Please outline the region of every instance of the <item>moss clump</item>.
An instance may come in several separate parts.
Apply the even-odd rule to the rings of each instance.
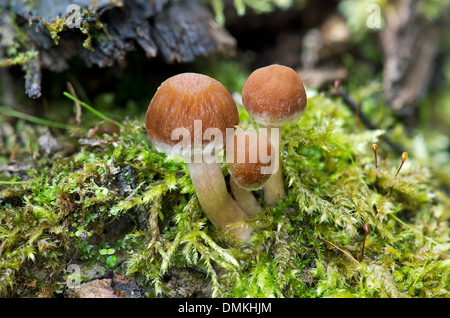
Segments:
[[[450,177],[448,170],[415,160],[414,138],[392,134],[392,139],[405,145],[409,157],[395,181],[394,177],[401,161],[399,155],[391,151],[382,141],[383,130],[365,130],[340,100],[326,94],[308,91],[308,107],[300,121],[284,128],[282,142],[282,157],[287,198],[276,207],[267,207],[249,222],[256,229],[249,243],[233,242],[214,229],[201,210],[184,163],[159,153],[147,142],[142,119],[127,119],[111,129],[104,129],[106,123],[97,123],[96,133],[88,133],[89,123],[84,123],[82,127],[69,126],[64,142],[70,144],[45,156],[41,147],[33,147],[33,161],[26,146],[17,148],[14,156],[30,166],[14,178],[4,176],[0,184],[0,295],[51,295],[64,290],[68,277],[67,264],[87,265],[106,261],[103,251],[112,249],[127,256],[124,261],[107,265],[134,278],[154,296],[174,295],[164,278],[176,268],[190,268],[206,276],[210,282],[210,297],[444,297],[450,296],[449,223],[450,200],[444,191],[444,180]],[[9,129],[29,144],[36,145],[39,128],[20,121]],[[128,225],[119,238],[108,238],[107,230],[115,220]],[[7,142],[1,162],[9,162],[16,140]],[[370,226],[363,259],[360,250],[364,238],[364,222]],[[379,143],[378,169],[374,165],[372,142]],[[245,127],[253,123],[240,105],[241,123]],[[30,133],[20,133],[26,125]]]

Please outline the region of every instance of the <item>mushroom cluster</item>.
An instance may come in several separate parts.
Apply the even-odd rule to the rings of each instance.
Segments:
[[[228,192],[224,176],[218,161],[206,161],[202,159],[203,150],[212,142],[202,138],[209,128],[218,130],[224,135],[227,128],[232,128],[239,123],[238,111],[235,102],[224,86],[216,80],[205,75],[193,73],[184,73],[169,78],[161,84],[150,103],[146,114],[145,123],[146,131],[151,141],[158,151],[181,156],[186,162],[197,197],[203,210],[211,222],[219,229],[226,230],[239,239],[247,239],[252,229],[244,227],[228,227],[233,223],[244,220],[248,217],[232,198]],[[183,137],[183,147],[177,147],[178,133],[173,133],[181,130],[186,133]],[[196,130],[196,120],[201,128]],[[199,156],[201,160],[194,160]]]
[[[182,157],[186,163],[199,202],[208,219],[220,230],[226,231],[239,240],[248,240],[253,229],[242,222],[263,209],[253,195],[252,190],[263,188],[264,199],[268,205],[275,205],[278,199],[284,198],[285,193],[280,162],[280,135],[278,129],[282,125],[296,121],[302,114],[306,106],[306,94],[300,79],[295,71],[285,66],[271,65],[254,71],[247,80],[242,91],[243,104],[247,111],[259,125],[259,130],[245,130],[238,128],[239,118],[236,104],[228,91],[220,82],[208,76],[195,73],[184,73],[173,76],[162,83],[153,97],[146,113],[145,124],[146,131],[152,143],[158,151]],[[217,155],[221,150],[225,150],[225,156],[230,177],[231,195],[228,191],[226,183]]]

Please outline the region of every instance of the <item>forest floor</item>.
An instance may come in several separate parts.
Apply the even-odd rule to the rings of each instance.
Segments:
[[[280,11],[270,16],[276,21],[291,21],[275,28],[250,15],[251,27],[242,30],[242,22],[229,17],[227,28],[237,40],[238,49],[235,55],[202,57],[191,63],[167,64],[160,58],[147,59],[141,51],[131,52],[122,62],[109,68],[87,68],[77,57],[71,61],[69,71],[58,73],[42,70],[42,97],[31,101],[24,92],[21,68],[2,69],[2,94],[0,119],[0,297],[450,297],[450,144],[446,115],[438,121],[440,106],[448,99],[444,85],[430,88],[414,109],[403,112],[390,108],[383,86],[381,50],[374,34],[355,44],[350,41],[350,32],[334,14],[323,20],[322,28],[305,32],[292,23],[292,11]],[[238,106],[241,127],[248,128],[254,124],[240,101],[241,89],[253,69],[272,62],[293,67],[304,81],[308,97],[308,105],[300,120],[282,128],[282,165],[287,197],[274,207],[263,205],[263,211],[247,222],[256,229],[248,242],[236,242],[214,228],[203,213],[195,194],[186,165],[175,158],[157,152],[145,135],[144,118],[147,107],[159,84],[171,75],[189,71],[205,74],[217,79],[230,91]],[[263,44],[254,32],[258,30],[272,31]],[[321,50],[314,47],[318,29],[323,40]],[[227,165],[221,165],[228,183]],[[256,190],[253,195],[262,200],[262,193]]]

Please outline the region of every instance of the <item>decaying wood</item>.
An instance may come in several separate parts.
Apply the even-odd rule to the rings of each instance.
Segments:
[[[412,115],[418,102],[427,90],[435,65],[443,28],[438,25],[438,21],[431,22],[416,10],[418,0],[399,0],[393,5],[388,7],[385,12],[386,25],[380,34],[381,41],[385,57],[384,68],[383,88],[385,96],[391,108],[400,115]]]
[[[40,53],[24,65],[26,76],[25,90],[28,96],[36,99],[41,93],[41,68],[46,68],[57,73],[68,69],[68,61],[75,56],[81,57],[88,66],[108,67],[124,58],[128,52],[135,49],[136,45],[142,48],[149,59],[160,54],[167,63],[181,63],[194,61],[198,57],[216,53],[233,54],[236,46],[235,39],[218,26],[209,10],[198,0],[121,0],[62,0],[58,1],[36,0],[31,5],[25,0],[8,1],[0,0],[0,7],[5,8],[0,14],[0,26],[6,23],[4,17],[14,11],[17,24],[27,38],[27,50],[36,50]],[[67,8],[71,3],[81,7],[81,27],[64,27],[58,34],[57,44],[49,31],[48,24],[67,19]],[[7,48],[0,45],[0,59]],[[91,42],[86,42],[89,34]]]
[[[203,56],[213,52],[219,52],[232,53],[231,49],[235,47],[235,40],[223,29],[218,26],[208,11],[203,7],[190,1],[180,2],[163,11],[155,17],[151,34],[165,59],[169,62],[193,62],[197,56]]]

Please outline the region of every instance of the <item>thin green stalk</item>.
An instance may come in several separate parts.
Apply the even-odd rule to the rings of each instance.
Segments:
[[[336,248],[346,255],[348,258],[357,264],[358,264],[362,271],[371,277],[380,289],[386,298],[390,298],[389,297],[385,291],[381,286],[373,277],[358,260],[357,260],[347,251],[343,249],[331,242],[325,239],[322,239],[326,242],[332,246]]]
[[[122,124],[115,120],[109,117],[108,117],[95,109],[94,108],[73,96],[69,93],[67,92],[62,93],[67,97],[75,102],[79,103],[79,104],[87,109],[103,120],[112,122],[116,124],[117,126],[122,127]]]
[[[44,119],[30,115],[14,110],[9,107],[4,106],[0,106],[0,113],[2,113],[5,115],[14,117],[18,118],[38,124],[56,128],[69,129],[74,128],[75,126],[67,124],[52,121]]]
[[[11,180],[1,181],[0,179],[0,184],[20,184],[27,183],[27,181],[9,181]]]
[[[395,220],[403,225],[414,232],[415,232],[423,237],[427,240],[434,244],[440,245],[439,244],[439,243],[434,240],[433,239],[426,236],[420,231],[411,226],[404,222],[399,218],[395,215],[393,214],[389,214],[389,216],[393,217]]]

